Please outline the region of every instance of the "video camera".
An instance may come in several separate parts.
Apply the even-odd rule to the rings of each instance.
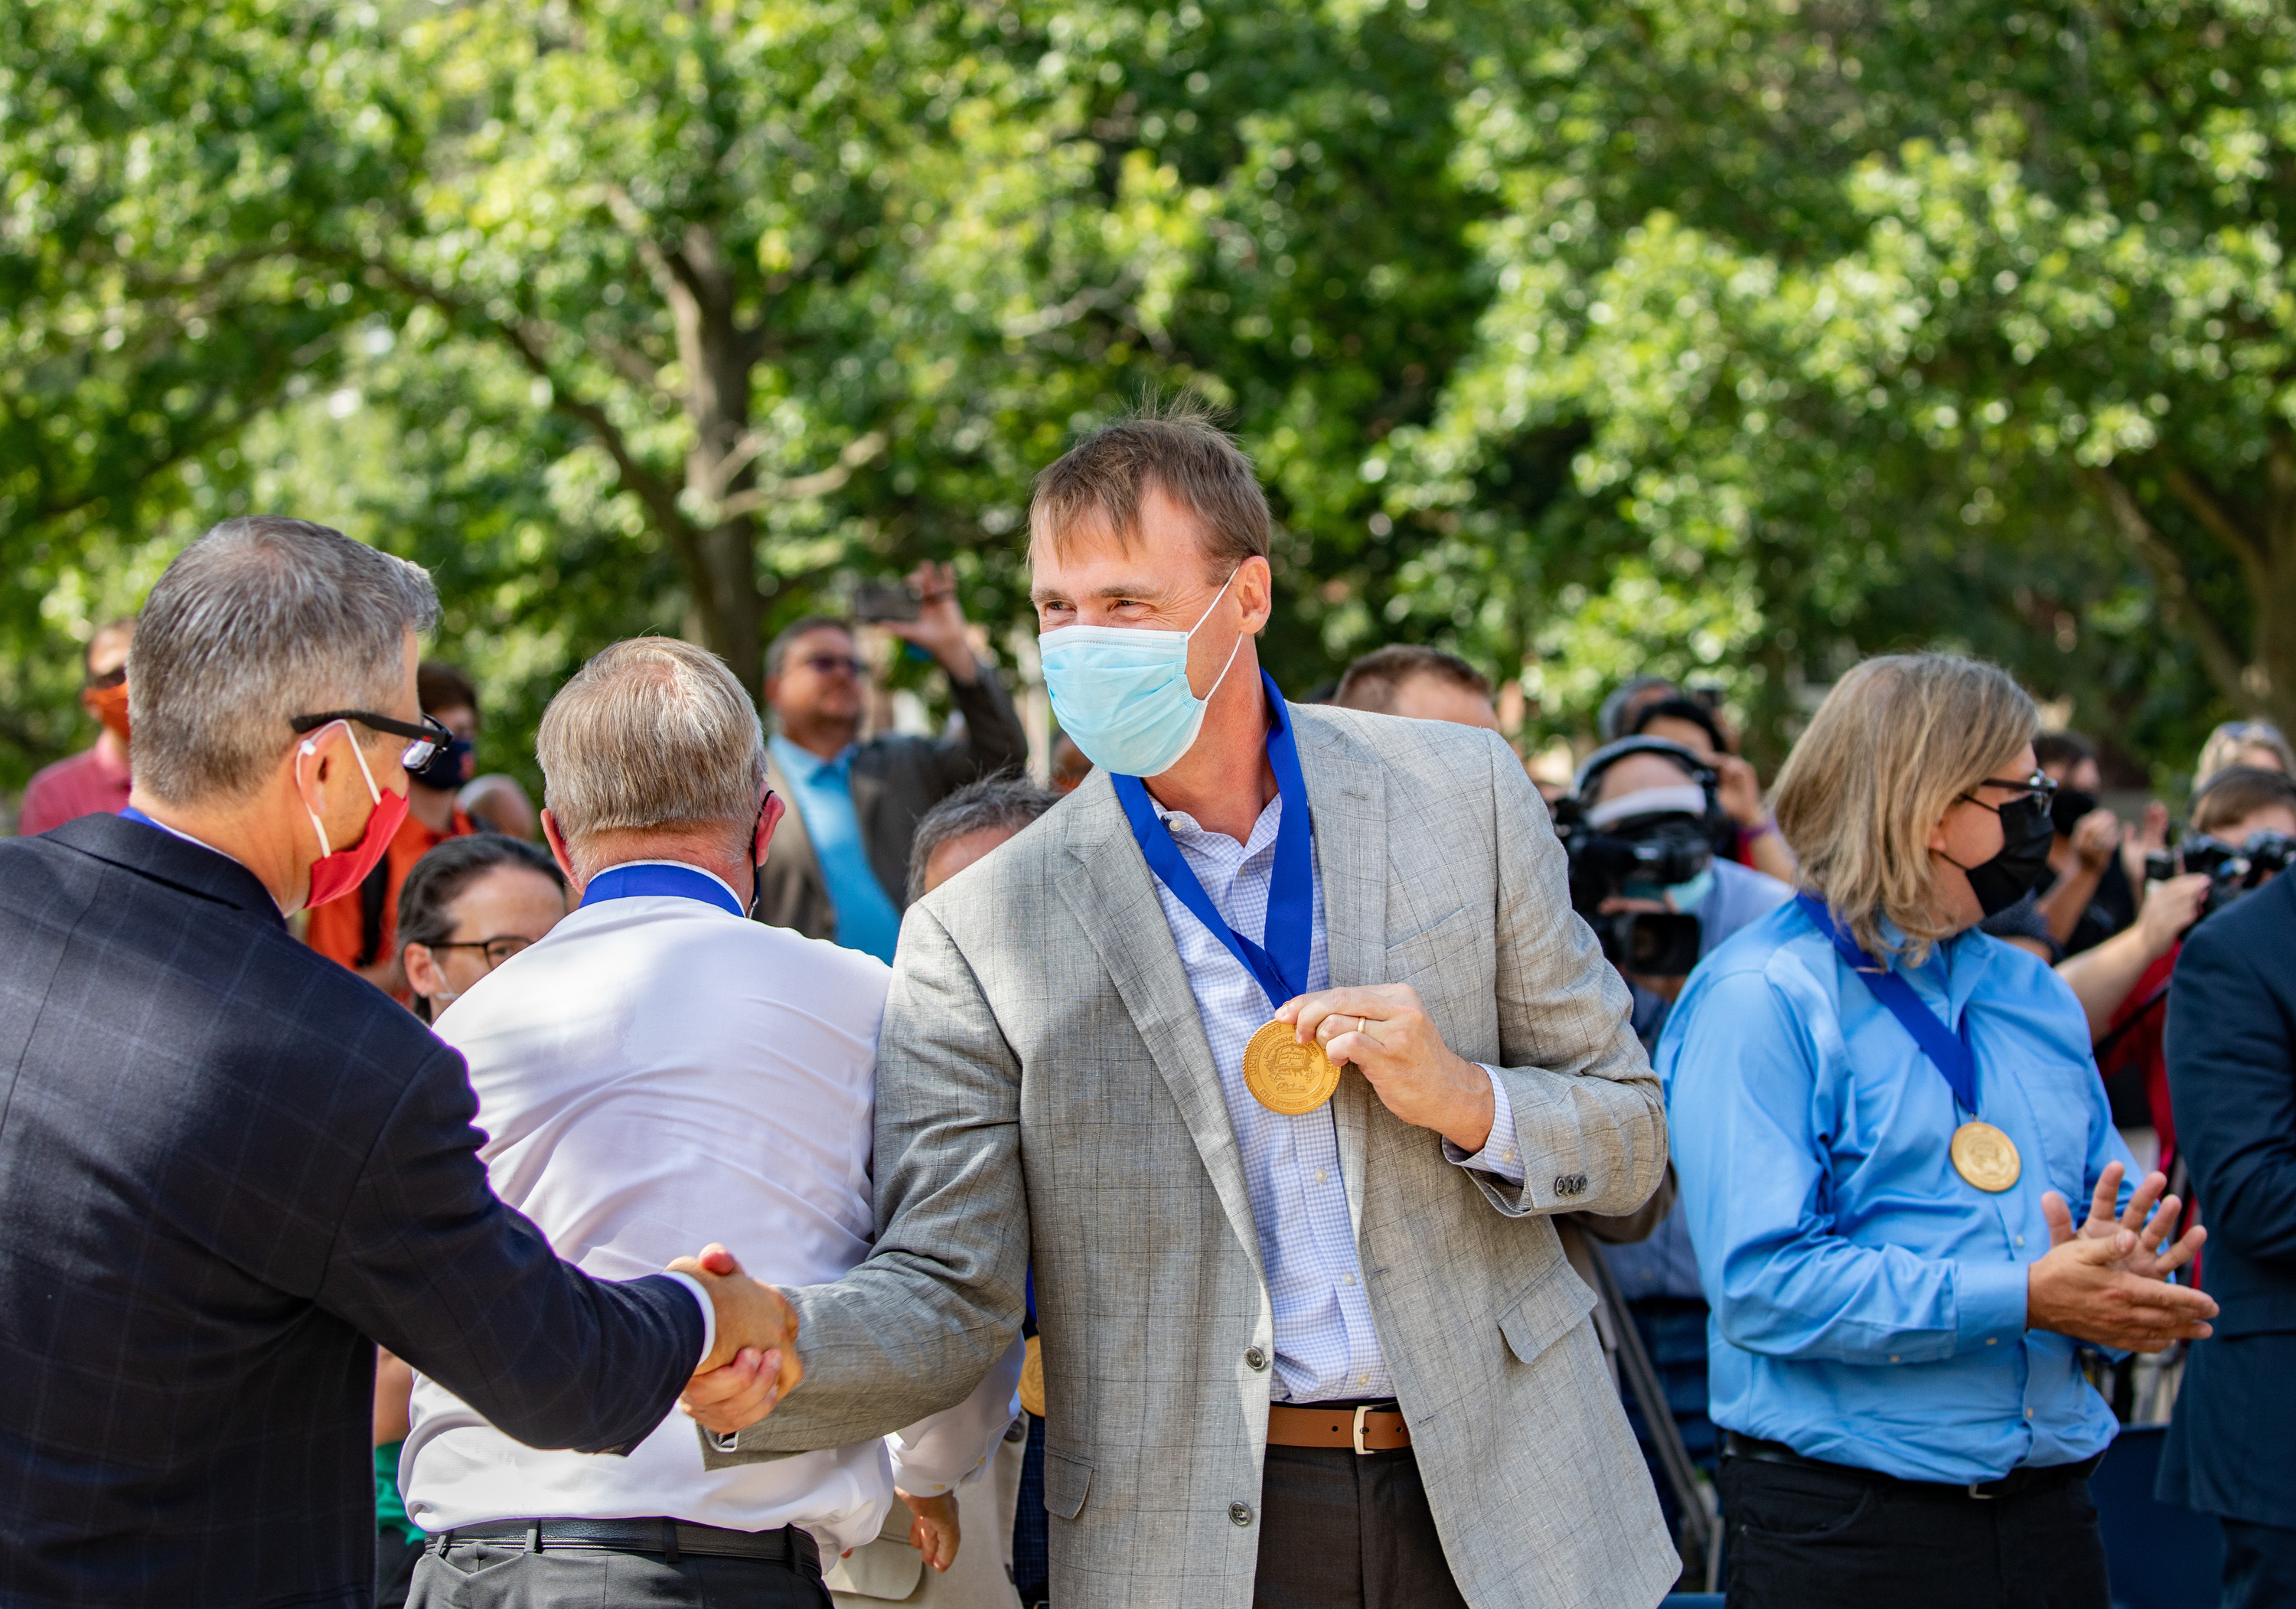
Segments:
[[[2203,833],[2185,838],[2175,850],[2150,851],[2145,857],[2146,882],[2161,882],[2183,873],[2204,873],[2211,882],[2196,923],[2252,891],[2270,877],[2296,863],[2296,835],[2267,831],[2252,833],[2245,845],[2236,845]]]
[[[1571,907],[1594,929],[1606,957],[1624,972],[1654,977],[1686,976],[1701,957],[1702,929],[1695,913],[1672,910],[1603,911],[1601,907],[1616,899],[1662,901],[1666,889],[1693,882],[1713,864],[1717,774],[1683,746],[1658,738],[1633,737],[1605,745],[1580,765],[1572,794],[1554,805],[1554,824],[1567,852]],[[1680,799],[1663,801],[1666,807],[1621,815],[1589,800],[1595,784],[1610,765],[1634,753],[1659,753],[1683,768],[1690,778]],[[1693,794],[1703,807],[1692,809]]]

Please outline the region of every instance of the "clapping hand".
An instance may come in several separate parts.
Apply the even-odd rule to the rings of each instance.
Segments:
[[[2078,1232],[2079,1238],[2107,1239],[2124,1230],[2136,1236],[2135,1244],[2113,1266],[2141,1278],[2161,1279],[2190,1262],[2206,1239],[2206,1229],[2195,1226],[2164,1252],[2161,1249],[2183,1205],[2175,1195],[2162,1196],[2168,1182],[2165,1174],[2152,1171],[2132,1192],[2128,1206],[2116,1216],[2114,1208],[2125,1170],[2118,1161],[2106,1164],[2095,1187],[2087,1219]],[[2042,1209],[2050,1229],[2053,1248],[2077,1238],[2068,1203],[2059,1194],[2050,1190],[2043,1194]]]
[[[775,1287],[746,1276],[726,1248],[713,1243],[697,1258],[680,1258],[668,1269],[691,1276],[709,1291],[716,1313],[714,1349],[680,1397],[681,1408],[702,1427],[720,1434],[735,1432],[763,1418],[803,1376],[795,1344],[799,1323],[795,1310]]]
[[[2158,1351],[2177,1341],[2207,1338],[2218,1305],[2202,1292],[2165,1283],[2164,1276],[2188,1262],[2206,1236],[2197,1227],[2164,1252],[2161,1247],[2181,1204],[2172,1196],[2161,1199],[2166,1178],[2153,1173],[2133,1194],[2128,1209],[2116,1218],[2113,1208],[2123,1173],[2117,1162],[2103,1170],[2087,1221],[2076,1233],[2067,1203],[2054,1192],[2044,1193],[2043,1210],[2051,1231],[2052,1248],[2028,1268],[2028,1328],[2050,1331],[2108,1347],[2143,1352]]]

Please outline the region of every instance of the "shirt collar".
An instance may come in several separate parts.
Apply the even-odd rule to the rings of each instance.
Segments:
[[[151,817],[132,805],[118,813],[121,817],[160,831],[183,841],[220,857],[244,868],[244,864],[236,858],[186,833]]]
[[[834,758],[824,759],[776,733],[770,741],[775,759],[794,782],[811,784],[825,774],[846,774],[858,746],[849,744]]]
[[[1261,811],[1240,851],[1245,859],[1272,847],[1280,827],[1283,800],[1280,792]],[[1232,846],[1235,841],[1223,833],[1216,833],[1201,826],[1190,814],[1170,809],[1155,801],[1152,792],[1149,800],[1177,841],[1184,837],[1198,840],[1218,839],[1223,846]]]

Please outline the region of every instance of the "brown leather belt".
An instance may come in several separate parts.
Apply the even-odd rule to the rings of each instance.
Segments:
[[[1271,1403],[1267,1440],[1270,1446],[1305,1448],[1346,1448],[1361,1454],[1409,1448],[1412,1437],[1403,1414],[1392,1406],[1332,1404],[1292,1405]]]

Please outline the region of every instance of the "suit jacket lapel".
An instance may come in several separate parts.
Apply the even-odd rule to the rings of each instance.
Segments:
[[[1077,806],[1068,816],[1066,869],[1057,881],[1061,896],[1083,929],[1147,1047],[1153,1064],[1176,1100],[1235,1234],[1259,1274],[1260,1252],[1246,1178],[1214,1058],[1156,889],[1106,775],[1097,771],[1080,786]]]
[[[1313,817],[1317,872],[1324,908],[1330,982],[1335,989],[1384,982],[1388,830],[1383,771],[1375,756],[1361,750],[1350,736],[1296,705],[1291,708]],[[1341,1161],[1353,1227],[1359,1232],[1373,1094],[1360,1076],[1343,1077],[1333,1102]]]

